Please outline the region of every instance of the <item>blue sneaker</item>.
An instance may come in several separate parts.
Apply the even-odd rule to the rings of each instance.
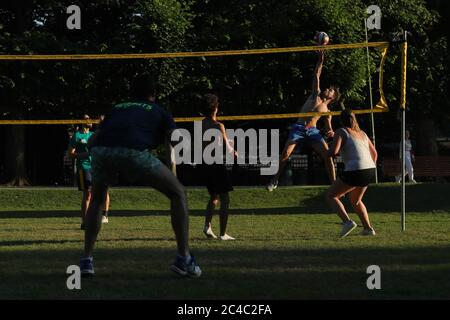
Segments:
[[[80,261],[80,265],[81,275],[83,276],[87,276],[94,275],[93,258],[91,257],[87,258],[81,258]]]
[[[194,256],[191,255],[189,259],[188,258],[177,255],[175,262],[171,265],[170,269],[176,273],[182,276],[187,277],[198,278],[201,274],[201,270],[199,266],[197,265],[195,261]]]

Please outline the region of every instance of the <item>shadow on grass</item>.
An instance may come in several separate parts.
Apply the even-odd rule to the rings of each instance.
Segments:
[[[66,244],[75,243],[84,244],[84,239],[78,240],[18,240],[0,241],[0,247],[3,246],[20,246],[39,245],[43,245]],[[143,237],[135,238],[137,237],[125,238],[122,237],[120,238],[102,239],[101,241],[106,243],[111,242],[118,242],[122,241],[126,242],[141,241],[173,241],[175,240],[174,236],[173,238],[168,237],[164,238],[160,237]],[[199,240],[199,238],[193,238],[190,240]]]
[[[450,211],[450,201],[448,201],[448,194],[450,194],[450,184],[416,184],[414,185],[408,185],[406,191],[406,212],[415,212]],[[303,195],[299,194],[299,198],[297,206],[293,206],[266,208],[240,208],[230,209],[230,214],[235,215],[272,215],[295,214],[328,214],[332,213],[326,202],[325,197],[326,188],[321,192],[315,192],[308,195]],[[395,184],[393,185],[374,185],[369,187],[364,200],[369,212],[400,212],[400,200],[401,190],[400,185]],[[12,211],[0,211],[0,219],[15,218],[31,218],[76,217],[80,216],[78,210],[69,211],[65,210],[28,211],[21,210],[16,210]],[[111,217],[117,216],[121,217],[130,216],[156,216],[169,215],[169,208],[158,210],[111,210]],[[204,208],[201,209],[190,209],[190,215],[197,216],[204,216]],[[282,196],[284,191],[281,189],[274,192],[274,196],[278,193]],[[343,203],[351,210],[350,204],[346,198]],[[230,204],[232,205],[240,205],[238,201]],[[270,200],[266,200],[268,205],[270,205]],[[256,204],[261,207],[261,202]]]
[[[414,184],[412,185],[407,185],[405,196],[406,196],[406,212],[428,212],[437,210],[444,211],[450,211],[450,201],[447,200],[450,193],[450,184]],[[368,187],[363,201],[370,212],[401,212],[401,187],[399,183],[394,185],[372,185]],[[329,213],[331,212],[326,203],[326,191],[302,200],[298,209],[297,207],[297,213]],[[347,196],[344,200],[345,206],[352,212],[351,205]]]
[[[179,279],[167,269],[174,257],[175,249],[149,248],[98,249],[95,254],[96,277],[82,281],[82,290],[65,290],[66,268],[72,264],[77,264],[82,246],[79,250],[37,250],[25,251],[19,250],[2,252],[0,299],[7,299],[221,299],[411,299],[450,299],[450,284],[447,280],[450,263],[450,251],[449,247],[393,248],[307,249],[303,248],[284,250],[267,249],[205,248],[195,250],[196,258],[204,272],[200,279]],[[368,265],[379,265],[382,273],[382,290],[368,290],[366,286]]]
[[[79,211],[64,211],[50,210],[48,211],[8,211],[0,212],[0,219],[21,218],[50,218],[73,217],[79,217],[80,213]],[[330,213],[330,210],[322,212],[316,212],[296,207],[284,207],[280,208],[269,208],[247,209],[230,209],[229,211],[231,215],[282,215],[286,214],[313,213]],[[112,219],[115,217],[125,217],[148,216],[161,216],[170,215],[170,210],[166,209],[167,210],[111,210],[109,215]],[[189,215],[194,216],[204,216],[204,210],[189,210]],[[215,213],[219,213],[217,209]]]

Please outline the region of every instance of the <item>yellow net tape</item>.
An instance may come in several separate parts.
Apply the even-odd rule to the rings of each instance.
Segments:
[[[388,111],[388,107],[384,94],[383,86],[384,80],[384,66],[387,56],[387,52],[388,48],[387,47],[383,48],[382,47],[381,56],[382,56],[379,68],[379,90],[380,98],[379,102],[375,105],[375,108],[384,109],[382,110]]]
[[[218,120],[223,121],[253,120],[265,120],[278,119],[301,118],[319,115],[323,116],[330,115],[339,115],[341,111],[332,111],[334,112],[322,113],[315,112],[305,113],[297,113],[275,114],[246,115],[230,116],[221,116],[217,117]],[[91,123],[95,124],[100,122],[98,120],[79,120],[76,119],[72,120],[0,120],[0,125],[56,125],[84,124]],[[174,120],[179,123],[184,122],[201,121],[205,117],[175,117]],[[380,113],[389,111],[386,109],[366,109],[362,110],[354,110],[354,114]]]
[[[0,60],[18,60],[22,61],[27,60],[99,60],[122,59],[146,59],[169,58],[205,57],[220,56],[245,55],[262,54],[288,53],[324,50],[350,49],[372,47],[389,47],[389,42],[370,42],[368,43],[340,44],[321,46],[313,46],[295,47],[279,48],[257,49],[237,50],[215,51],[191,52],[159,53],[124,54],[70,54],[42,55],[38,54],[20,55],[0,55]]]
[[[400,107],[404,110],[406,107],[406,86],[407,66],[407,43],[406,40],[403,44],[402,42],[401,51],[402,49],[401,66],[401,98]]]
[[[381,49],[381,60],[379,70],[379,84],[380,100],[373,109],[354,110],[356,114],[360,114],[386,112],[389,110],[384,95],[383,87],[384,65],[386,60],[389,43],[385,42],[369,42],[367,43],[343,44],[320,46],[299,47],[283,48],[263,49],[198,52],[165,53],[145,54],[128,54],[82,55],[0,55],[0,60],[75,60],[98,59],[141,59],[164,58],[189,57],[214,56],[279,53],[324,50],[376,47]],[[271,114],[253,115],[221,116],[217,120],[225,121],[283,119],[309,117],[319,115],[340,115],[339,111],[324,113],[313,112],[305,113]],[[98,123],[98,120],[78,120],[0,120],[0,125],[52,125],[56,124],[63,125],[93,123]],[[173,119],[177,122],[191,122],[203,119],[202,117],[179,117]]]

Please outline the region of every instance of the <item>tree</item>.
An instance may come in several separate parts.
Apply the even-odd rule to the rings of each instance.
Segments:
[[[91,2],[87,4],[80,1],[73,2],[81,7],[82,26],[80,30],[67,30],[66,25],[66,1],[53,0],[44,2],[38,1],[16,1],[3,6],[0,12],[0,52],[15,54],[45,53],[49,54],[68,53],[128,53],[181,51],[185,49],[185,33],[190,25],[189,1],[171,0]],[[111,104],[126,98],[131,79],[138,73],[153,73],[159,84],[159,98],[163,100],[171,93],[176,92],[182,81],[183,66],[178,60],[160,60],[106,61],[83,61],[1,62],[0,67],[0,110],[5,118],[18,119],[61,118],[77,118],[84,113],[98,115],[105,112]],[[11,126],[6,164],[7,180],[16,185],[27,184],[23,147],[24,139],[24,128]]]
[[[410,31],[408,53],[407,98],[407,122],[417,134],[419,154],[437,154],[436,136],[438,127],[446,128],[450,117],[448,110],[448,101],[444,93],[448,85],[448,68],[447,39],[442,31],[436,32],[440,17],[438,12],[428,9],[424,0],[398,0],[392,1],[385,0],[377,2],[383,13],[382,29],[372,35],[373,39],[385,39],[392,38],[393,34],[407,30]],[[397,112],[399,103],[400,79],[399,67],[400,61],[399,49],[395,46],[390,49],[391,55],[386,67],[386,92],[393,112]],[[393,128],[399,128],[394,134],[395,141],[399,141],[400,131],[399,119],[392,117],[384,117],[382,125],[390,129],[385,131],[386,135]],[[364,4],[369,5],[370,1],[366,0]]]
[[[194,50],[216,50],[262,48],[311,45],[315,31],[324,30],[332,36],[332,43],[351,43],[364,41],[364,20],[367,16],[366,8],[373,3],[368,0],[271,1],[253,0],[239,0],[223,2],[203,0],[193,6],[194,15],[193,26],[188,35]],[[190,62],[185,75],[187,80],[178,104],[184,116],[196,114],[195,108],[184,108],[182,101],[189,101],[189,92],[217,91],[221,97],[224,113],[231,114],[296,112],[304,101],[310,88],[310,76],[315,63],[315,53],[308,53],[237,57],[225,57],[200,59]],[[445,128],[449,120],[448,103],[445,93],[448,86],[448,68],[447,41],[442,31],[438,31],[439,13],[429,9],[423,0],[385,0],[377,2],[382,12],[382,30],[369,32],[370,41],[391,41],[395,34],[407,30],[412,33],[409,44],[408,73],[408,121],[420,130],[432,121]],[[339,85],[344,93],[346,106],[368,108],[369,104],[367,65],[365,49],[328,51],[323,76],[323,85],[334,83]],[[399,102],[400,60],[398,44],[391,44],[385,70],[384,89],[392,112],[375,116],[378,135],[382,142],[399,141],[400,127],[397,116]],[[375,98],[377,100],[379,53],[375,50],[371,50],[370,67]],[[424,148],[435,143],[431,137],[418,144],[423,153],[431,153]],[[361,116],[360,121],[367,124],[368,117]]]

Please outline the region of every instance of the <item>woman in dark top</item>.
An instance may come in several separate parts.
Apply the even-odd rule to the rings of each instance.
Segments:
[[[206,210],[204,232],[207,237],[216,239],[217,237],[212,230],[211,223],[214,210],[220,201],[220,240],[234,240],[234,238],[228,235],[226,231],[228,219],[229,197],[229,193],[233,188],[229,174],[223,161],[219,163],[206,164],[204,158],[201,167],[202,177],[210,195]],[[217,130],[220,137],[219,146],[223,147],[222,141],[226,147],[226,151],[237,157],[237,153],[228,141],[224,125],[216,120],[219,104],[217,95],[207,94],[202,97],[202,112],[205,117],[202,121],[202,130],[204,134],[208,129]],[[204,142],[203,149],[206,147]]]

